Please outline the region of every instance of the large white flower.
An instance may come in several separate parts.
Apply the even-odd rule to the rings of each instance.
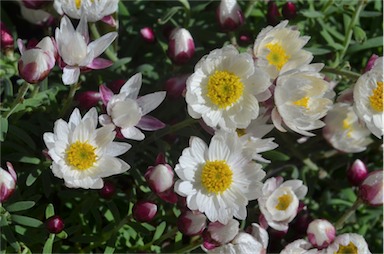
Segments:
[[[342,253],[358,253],[371,254],[371,253],[368,248],[368,246],[364,238],[360,235],[352,233],[348,233],[337,236],[332,244],[327,247],[326,252],[327,254]]]
[[[156,118],[146,115],[150,112],[157,108],[165,98],[166,92],[162,91],[153,93],[138,97],[142,82],[142,73],[137,73],[128,80],[121,88],[119,94],[115,95],[105,86],[100,86],[100,92],[103,102],[106,106],[107,114],[104,114],[99,117],[100,124],[104,126],[109,125],[113,125],[114,127],[118,127],[123,137],[135,140],[143,140],[146,136],[139,130],[153,131],[165,127],[165,124]]]
[[[369,71],[363,74],[357,81],[354,87],[353,93],[355,110],[360,119],[365,122],[368,128],[376,137],[381,138],[383,135],[384,130],[383,119],[384,116],[383,111],[383,80],[384,82],[383,73],[383,57],[379,57],[375,62],[373,68]]]
[[[195,119],[202,117],[205,123],[209,126],[215,128],[227,129],[246,128],[252,119],[256,119],[259,113],[259,100],[266,100],[270,95],[267,90],[271,83],[268,74],[254,67],[254,63],[251,55],[247,53],[239,53],[237,49],[231,45],[219,49],[213,50],[196,64],[194,73],[188,78],[187,82],[186,101],[188,105],[188,113]]]
[[[309,52],[301,48],[309,41],[310,37],[308,36],[304,36],[300,37],[300,32],[292,27],[287,27],[288,21],[286,20],[274,27],[269,26],[261,30],[256,39],[254,44],[253,51],[254,55],[257,59],[256,64],[267,71],[274,80],[278,75],[288,71],[310,63],[314,56]]]
[[[96,40],[89,43],[88,23],[84,15],[81,19],[75,31],[74,27],[67,16],[63,16],[60,23],[60,28],[56,28],[55,33],[55,37],[59,54],[66,66],[64,66],[62,79],[64,84],[69,85],[77,82],[80,74],[80,68],[101,69],[108,67],[113,64],[112,62],[99,57],[113,41],[117,36],[117,32],[111,32],[102,36]]]
[[[175,190],[178,194],[187,198],[187,206],[192,210],[198,210],[206,214],[207,218],[211,221],[218,221],[225,225],[233,216],[242,220],[247,217],[246,206],[249,200],[254,200],[260,196],[262,185],[261,181],[266,173],[261,169],[261,165],[253,162],[251,157],[245,156],[243,152],[243,145],[236,134],[222,131],[218,131],[212,138],[209,147],[204,141],[197,137],[190,138],[190,147],[186,148],[179,159],[179,163],[175,167],[175,171],[180,179],[175,184]]]
[[[367,145],[368,145],[373,141],[370,137],[370,132],[365,125],[360,122],[352,106],[344,103],[336,103],[331,111],[330,110],[324,120],[325,126],[323,129],[323,134],[327,141],[335,148],[341,151],[348,153],[357,153],[366,150]]]
[[[59,14],[61,15],[65,14],[71,17],[71,18],[80,19],[84,14],[89,22],[95,22],[104,18],[104,17],[114,13],[117,11],[119,0],[54,0],[54,7]]]
[[[322,68],[324,64],[311,64],[291,71],[281,75],[277,79],[276,86],[274,92],[274,97],[275,107],[272,112],[272,120],[276,128],[281,131],[287,131],[283,128],[282,123],[292,130],[300,134],[308,136],[314,136],[314,134],[309,132],[308,131],[320,128],[324,126],[324,124],[320,119],[325,116],[327,112],[331,107],[333,102],[332,100],[335,94],[329,87],[329,84],[323,78],[319,72]]]
[[[69,119],[68,123],[61,119],[56,120],[53,133],[48,132],[43,135],[44,141],[48,149],[48,153],[53,161],[51,167],[53,173],[56,177],[64,179],[66,187],[99,189],[103,187],[103,182],[102,178],[121,173],[127,171],[130,167],[125,161],[115,157],[124,153],[130,149],[131,145],[126,143],[114,142],[115,134],[112,126],[103,127],[96,129],[97,125],[97,112],[95,108],[91,108],[82,119],[78,109],[74,110]]]

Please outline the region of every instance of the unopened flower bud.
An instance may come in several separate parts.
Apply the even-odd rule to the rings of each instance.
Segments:
[[[52,1],[48,0],[22,0],[23,5],[27,8],[30,9],[41,9],[42,7]]]
[[[101,97],[99,92],[95,91],[84,91],[86,92],[81,92],[77,94],[76,93],[75,99],[78,103],[80,108],[83,109],[87,110],[93,107],[98,105],[99,101],[101,101]]]
[[[373,54],[369,59],[366,66],[364,70],[364,73],[371,70],[373,67],[376,61],[379,57],[378,55]]]
[[[148,43],[152,43],[156,41],[154,30],[150,27],[145,27],[141,29],[140,32],[141,37],[144,41]]]
[[[280,13],[278,7],[275,2],[271,0],[271,1],[268,2],[267,12],[266,19],[267,17],[267,22],[268,24],[273,26],[277,25],[280,21],[281,14]]]
[[[195,49],[194,41],[190,33],[187,29],[183,28],[176,28],[171,32],[170,36],[167,53],[170,59],[176,64],[184,64],[188,62],[192,57],[194,55]]]
[[[133,210],[132,209],[134,219],[139,222],[148,222],[152,220],[155,216],[157,212],[157,205],[154,203],[150,201],[140,200],[142,201],[139,201],[134,205]]]
[[[238,41],[239,45],[245,47],[245,46],[249,46],[252,42],[253,44],[253,39],[252,35],[248,32],[241,32],[238,37]]]
[[[307,230],[307,234],[309,242],[315,247],[319,249],[323,249],[329,246],[334,240],[336,235],[336,231],[334,226],[328,221],[323,219],[314,219],[309,225]]]
[[[368,174],[368,171],[365,164],[361,160],[357,159],[358,160],[355,160],[351,167],[348,169],[347,173],[347,177],[350,183],[354,186],[359,186],[366,178]]]
[[[284,17],[285,18],[289,20],[290,20],[294,19],[297,15],[296,9],[296,5],[292,2],[287,2],[283,5],[282,9],[282,13]]]
[[[235,30],[244,24],[244,16],[242,11],[236,0],[221,0],[220,4],[217,9],[216,14],[217,19],[220,26],[224,31],[233,31]]]
[[[64,223],[61,217],[57,215],[55,215],[51,217],[46,221],[46,226],[47,230],[51,233],[56,234],[61,233],[64,228]]]
[[[198,211],[185,211],[179,216],[178,221],[178,229],[184,234],[189,236],[193,236],[201,234],[206,227],[206,216]]]
[[[213,222],[209,223],[207,230],[213,240],[221,244],[225,244],[228,243],[233,240],[236,235],[238,234],[239,230],[239,225],[240,225],[238,221],[234,219],[230,219],[226,225],[222,224],[219,222]]]
[[[149,185],[152,190],[157,194],[165,191],[169,189],[173,186],[174,181],[173,180],[174,174],[172,169],[170,165],[166,164],[158,164],[160,165],[152,166],[148,167],[147,171],[145,174],[145,178]]]
[[[4,202],[11,196],[14,191],[16,187],[17,176],[12,164],[9,162],[5,163],[7,164],[8,171],[0,167],[0,203]]]
[[[8,29],[4,23],[0,21],[1,37],[1,50],[12,49],[14,46],[14,40],[12,34]]]
[[[128,81],[123,79],[117,79],[119,80],[115,80],[107,84],[107,86],[114,94],[118,94],[121,88],[121,87]]]
[[[114,183],[110,181],[104,181],[104,184],[102,189],[100,189],[99,194],[102,198],[109,199],[114,196],[114,195],[116,191],[116,187]]]
[[[368,205],[375,206],[379,206],[383,205],[383,171],[381,170],[377,170],[368,174],[367,178],[363,181],[359,187],[359,197]]]
[[[186,88],[186,81],[190,75],[191,74],[183,74],[185,75],[176,76],[171,78],[167,80],[165,84],[165,88],[167,92],[167,96],[172,99],[177,99],[181,97],[184,93]]]

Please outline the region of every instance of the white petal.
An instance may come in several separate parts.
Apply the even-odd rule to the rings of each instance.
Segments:
[[[142,84],[142,75],[141,73],[137,73],[128,80],[121,88],[120,93],[124,93],[128,94],[128,98],[135,99],[137,98]]]
[[[121,128],[121,132],[124,137],[128,139],[131,139],[140,141],[144,139],[145,137],[145,136],[138,128],[134,127],[130,127],[122,129]]]
[[[77,83],[78,80],[80,75],[80,70],[78,67],[66,66],[63,70],[62,80],[65,85],[71,85]]]
[[[158,107],[165,98],[166,94],[166,92],[157,92],[149,94],[148,94],[137,99],[137,102],[140,107],[141,107],[142,111],[142,115],[145,115],[153,110]]]
[[[116,38],[118,34],[115,32],[111,32],[109,33],[104,35],[96,40],[89,43],[87,48],[88,50],[88,52],[93,52],[93,58],[95,58],[101,55],[115,39]]]

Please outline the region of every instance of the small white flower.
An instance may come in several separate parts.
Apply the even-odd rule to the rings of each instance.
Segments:
[[[86,16],[87,21],[91,22],[95,22],[102,19],[106,16],[110,15],[116,12],[118,7],[119,0],[54,0],[54,7],[59,14],[61,15],[65,14],[72,18],[76,19],[80,19],[82,15]]]
[[[255,41],[253,50],[254,56],[257,58],[256,65],[266,70],[273,79],[277,77],[278,75],[288,71],[310,63],[312,61],[313,57],[311,53],[301,48],[307,43],[310,38],[309,36],[304,36],[300,37],[300,32],[292,27],[287,27],[288,21],[283,21],[275,27],[269,26],[261,30]]]
[[[310,243],[315,247],[319,249],[323,249],[327,247],[334,241],[336,233],[335,227],[328,221],[324,219],[315,219],[308,225],[307,232],[307,236]]]
[[[360,122],[352,106],[344,103],[336,103],[332,109],[328,113],[324,120],[325,126],[323,129],[323,134],[326,140],[335,148],[341,151],[348,153],[356,153],[364,151],[369,144],[372,143],[372,139],[370,137],[370,132],[363,123]]]
[[[142,82],[142,73],[137,73],[128,80],[121,88],[119,94],[113,95],[112,91],[104,86],[99,87],[102,98],[107,110],[107,114],[104,114],[99,117],[100,124],[104,126],[109,125],[120,128],[121,135],[128,139],[139,140],[143,140],[145,136],[140,129],[150,131],[158,130],[162,128],[166,125],[154,117],[147,116],[147,114],[157,108],[165,98],[167,92],[157,92],[138,97]]]
[[[54,133],[44,133],[43,138],[48,149],[48,153],[53,161],[51,167],[53,173],[56,177],[64,179],[66,187],[100,189],[104,186],[102,178],[121,173],[127,171],[130,167],[127,163],[120,159],[115,157],[124,153],[130,149],[131,145],[126,143],[114,142],[115,134],[112,126],[103,127],[96,129],[97,123],[97,113],[95,108],[91,108],[82,119],[78,109],[74,110],[69,119],[68,123],[61,119],[55,121]]]
[[[286,130],[282,127],[282,123],[292,130],[300,134],[307,136],[314,136],[314,134],[308,131],[323,127],[324,123],[320,119],[325,116],[327,112],[332,106],[332,100],[335,94],[329,87],[329,84],[323,78],[319,72],[322,68],[324,64],[311,64],[289,72],[279,76],[277,79],[276,86],[274,92],[274,97],[275,107],[272,112],[272,120],[276,128],[281,131],[285,132]]]
[[[316,248],[313,247],[312,244],[307,241],[303,239],[299,239],[292,242],[285,246],[285,248],[279,253],[282,254],[323,254],[324,252],[325,251],[321,251]]]
[[[112,62],[101,58],[98,58],[115,39],[117,36],[117,32],[111,32],[102,36],[96,40],[89,43],[89,37],[87,21],[85,15],[81,18],[76,30],[74,28],[71,22],[67,16],[63,16],[60,23],[60,28],[56,28],[55,33],[55,37],[59,54],[66,65],[63,70],[63,74],[62,79],[64,84],[69,85],[77,82],[80,74],[80,68],[101,69],[108,67],[113,64]]]
[[[186,101],[188,105],[188,113],[195,119],[202,117],[205,123],[209,126],[215,128],[228,129],[246,128],[252,119],[256,119],[259,113],[259,105],[258,96],[263,95],[263,100],[266,100],[265,94],[271,83],[268,74],[254,67],[252,56],[247,53],[239,53],[234,46],[229,45],[219,49],[213,50],[196,64],[194,73],[188,78],[187,82]]]
[[[187,198],[187,205],[190,210],[198,210],[206,214],[207,218],[211,221],[218,221],[225,225],[233,216],[239,219],[245,219],[247,215],[246,206],[249,200],[254,200],[260,196],[262,185],[261,181],[266,173],[261,169],[261,165],[254,162],[251,158],[244,155],[242,143],[236,134],[219,131],[212,138],[209,147],[204,141],[197,137],[190,138],[190,147],[185,149],[179,159],[179,163],[175,167],[175,171],[180,179],[175,184],[175,190],[178,194]]]
[[[355,254],[360,253],[369,254],[371,253],[368,248],[368,246],[364,238],[360,235],[352,233],[348,233],[337,236],[332,244],[327,248],[326,252],[327,254],[342,253],[351,253]]]
[[[384,116],[383,111],[383,80],[384,82],[383,73],[383,57],[381,57],[376,60],[372,69],[362,75],[357,81],[354,87],[353,93],[355,110],[360,119],[366,123],[367,127],[376,137],[381,138],[383,135],[384,130],[383,119]]]
[[[280,177],[275,177],[267,180],[264,184],[262,191],[262,196],[258,200],[259,205],[261,212],[265,218],[269,226],[279,231],[284,231],[288,229],[288,224],[295,218],[297,214],[297,210],[299,206],[299,199],[303,198],[306,194],[308,189],[302,182],[301,180],[290,180],[283,182],[283,179]]]
[[[209,233],[211,239],[222,245],[228,243],[234,239],[235,237],[239,232],[239,227],[240,223],[237,220],[233,219],[229,219],[228,223],[227,224],[223,224],[219,222],[210,222],[207,229],[207,233]]]

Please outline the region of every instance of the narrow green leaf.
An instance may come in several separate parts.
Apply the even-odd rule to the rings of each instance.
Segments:
[[[187,9],[190,10],[190,6],[188,0],[179,0],[180,3],[184,5],[183,6]]]
[[[53,243],[55,236],[56,235],[51,233],[49,236],[49,237],[45,243],[43,248],[43,252],[42,253],[46,254],[50,254],[52,253],[52,249]]]
[[[65,239],[69,236],[68,235],[65,231],[61,231],[60,233],[56,235],[58,238]]]
[[[303,16],[310,18],[323,18],[324,16],[325,15],[321,12],[313,10],[305,10],[301,12]]]
[[[32,185],[37,179],[40,175],[42,171],[40,169],[36,169],[32,171],[28,176],[26,182],[26,186],[28,186],[28,187]]]
[[[33,201],[20,201],[15,203],[14,203],[10,205],[6,208],[8,212],[14,212],[23,211],[32,208],[35,204],[35,202]]]
[[[281,152],[274,150],[270,151],[267,151],[263,153],[262,152],[263,157],[269,160],[274,161],[286,161],[290,159],[291,158],[287,155]]]
[[[367,39],[365,31],[360,27],[359,26],[355,26],[353,29],[353,32],[355,40],[360,43],[364,42]]]
[[[4,141],[5,139],[5,135],[7,134],[8,130],[8,121],[7,119],[0,116],[0,141]]]
[[[113,254],[115,250],[115,247],[107,246],[105,249],[104,254]]]
[[[34,218],[29,217],[21,215],[11,215],[11,220],[16,223],[22,225],[32,227],[38,227],[42,225],[43,223],[41,221]]]
[[[22,156],[19,161],[20,162],[29,164],[33,164],[36,165],[40,163],[40,159],[35,157],[23,156]]]
[[[130,62],[133,59],[130,57],[124,57],[126,58],[122,58],[115,62],[110,68],[111,71],[115,71],[121,67],[122,66]]]
[[[19,243],[14,236],[12,231],[9,226],[7,226],[2,228],[1,233],[4,234],[4,235],[6,239],[9,243],[14,249],[16,253],[20,253],[21,252],[21,248]]]
[[[166,23],[181,9],[183,8],[179,6],[175,6],[175,7],[170,8],[167,12],[163,17],[159,19],[158,23],[162,25]]]
[[[156,229],[155,233],[154,234],[153,241],[154,241],[160,238],[164,231],[166,227],[166,223],[164,220]]]
[[[11,125],[9,130],[10,136],[12,133],[13,137],[17,138],[18,141],[20,141],[26,145],[33,150],[36,150],[36,145],[34,141],[27,132],[28,129],[25,130],[17,126]]]
[[[53,203],[52,205],[51,203],[47,205],[45,212],[45,218],[47,219],[53,216],[54,216],[55,212],[54,214],[54,208]]]

